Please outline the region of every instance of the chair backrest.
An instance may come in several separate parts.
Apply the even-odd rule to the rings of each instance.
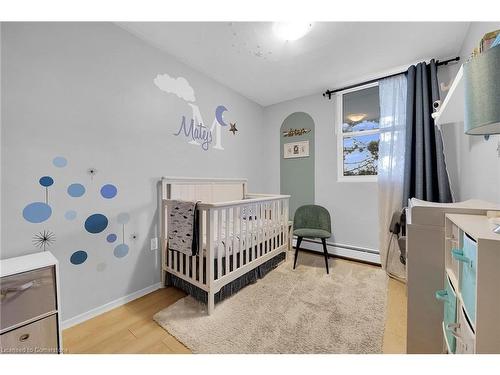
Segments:
[[[330,215],[327,209],[321,206],[317,205],[305,205],[298,208],[295,213],[294,218],[294,224],[293,222],[294,229],[320,229],[325,230],[331,233],[331,220]]]

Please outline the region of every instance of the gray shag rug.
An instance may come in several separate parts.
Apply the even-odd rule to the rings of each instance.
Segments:
[[[195,353],[381,353],[384,333],[387,281],[385,273],[379,268],[333,258],[329,259],[330,275],[326,274],[323,255],[300,252],[296,270],[292,270],[294,258],[290,252],[287,260],[263,278],[215,306],[214,312],[210,317],[206,313],[206,306],[188,296],[159,312],[153,318],[156,322]]]

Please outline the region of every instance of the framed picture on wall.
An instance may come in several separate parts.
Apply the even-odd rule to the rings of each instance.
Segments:
[[[288,143],[284,144],[284,157],[285,159],[292,158],[296,158],[309,157],[309,141],[299,141],[301,142],[296,142]]]

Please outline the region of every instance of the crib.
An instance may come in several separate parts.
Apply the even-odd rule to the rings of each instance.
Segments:
[[[206,292],[208,314],[212,314],[215,306],[215,296],[224,286],[242,279],[246,274],[275,260],[285,258],[288,245],[289,195],[247,194],[247,179],[162,177],[161,182],[160,215],[162,266],[162,285],[166,286],[172,275],[178,280],[185,282]],[[197,204],[198,223],[198,253],[193,256],[170,250],[167,245],[167,218],[172,199],[201,201]]]

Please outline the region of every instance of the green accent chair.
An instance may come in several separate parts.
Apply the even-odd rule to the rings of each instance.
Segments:
[[[321,206],[315,205],[305,205],[298,208],[295,213],[293,223],[294,227],[293,234],[297,237],[297,241],[293,267],[295,270],[299,249],[303,238],[320,238],[323,245],[324,255],[327,274],[329,274],[328,259],[328,254],[326,244],[326,239],[331,237],[331,218],[328,210]]]

